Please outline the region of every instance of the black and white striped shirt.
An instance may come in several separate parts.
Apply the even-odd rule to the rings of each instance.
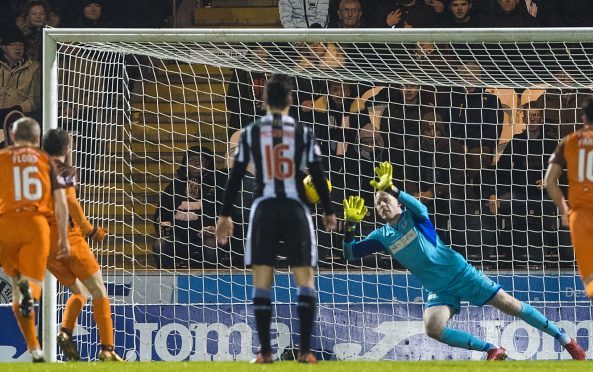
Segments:
[[[309,168],[315,186],[319,193],[322,202],[326,213],[331,213],[331,205],[324,173],[321,163],[321,152],[314,135],[312,129],[296,122],[292,117],[268,114],[242,129],[238,146],[236,151],[234,165],[228,181],[221,215],[226,216],[230,215],[231,208],[247,166],[250,162],[254,164],[256,184],[255,198],[289,198],[305,202],[305,192],[302,180],[305,176],[305,169]]]

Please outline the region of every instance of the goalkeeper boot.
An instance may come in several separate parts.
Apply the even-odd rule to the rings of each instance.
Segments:
[[[571,338],[571,340],[569,344],[565,345],[565,348],[569,353],[574,360],[585,360],[586,358],[586,354],[584,350],[580,347],[574,338]]]
[[[71,333],[63,330],[57,335],[57,343],[63,351],[64,355],[68,360],[73,361],[80,361],[81,358],[74,342],[73,342]]]
[[[31,352],[32,360],[33,363],[41,363],[45,362],[45,359],[43,351],[40,349],[36,349]]]
[[[297,360],[299,363],[312,364],[317,364],[318,362],[316,357],[314,353],[310,352],[305,352],[303,353],[299,352],[299,356],[298,356]]]
[[[112,361],[115,362],[123,362],[123,360],[114,350],[113,346],[109,346],[101,345],[101,350],[98,357],[99,361],[106,362]]]
[[[260,351],[261,352],[258,352],[255,358],[250,362],[253,364],[266,364],[273,363],[273,358],[271,353],[264,353]]]
[[[29,283],[29,281],[25,279],[22,279],[18,281],[17,285],[21,294],[21,298],[19,306],[21,314],[24,318],[29,318],[33,310],[34,301],[31,289]]]
[[[505,360],[507,357],[506,349],[502,347],[498,347],[487,351],[487,360]]]

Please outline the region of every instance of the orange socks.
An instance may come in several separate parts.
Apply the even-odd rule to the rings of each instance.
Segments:
[[[30,317],[26,318],[23,317],[20,312],[20,308],[18,303],[13,303],[12,307],[18,324],[24,337],[29,350],[30,351],[40,348],[40,344],[37,338],[37,334],[35,326],[35,310],[32,311]]]
[[[114,346],[114,337],[113,324],[111,316],[111,312],[109,300],[107,297],[103,297],[99,298],[93,298],[93,312],[95,320],[97,324],[101,345],[110,346]]]
[[[79,294],[74,294],[69,297],[67,302],[63,316],[62,323],[62,328],[72,331],[74,330],[78,316],[81,310],[86,303],[86,297]]]

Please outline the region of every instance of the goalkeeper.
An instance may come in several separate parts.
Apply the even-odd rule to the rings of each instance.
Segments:
[[[552,336],[560,342],[574,359],[585,359],[585,352],[575,341],[564,333],[541,313],[526,303],[521,302],[508,294],[501,287],[472,266],[459,254],[443,243],[438,237],[435,229],[428,216],[426,207],[411,195],[397,189],[392,182],[392,164],[385,162],[374,169],[379,180],[371,180],[371,185],[376,189],[375,200],[376,213],[387,223],[375,230],[367,237],[359,241],[354,240],[356,226],[366,214],[367,209],[362,198],[351,196],[348,200],[344,200],[344,213],[346,222],[343,249],[344,256],[348,260],[357,259],[373,253],[383,251],[388,253],[396,260],[418,278],[424,287],[430,292],[425,306],[424,317],[425,332],[428,336],[451,346],[486,352],[488,360],[502,360],[507,358],[506,349],[477,338],[466,332],[446,327],[449,319],[460,311],[460,301],[467,301],[476,306],[491,305],[508,314],[518,317],[532,326]]]

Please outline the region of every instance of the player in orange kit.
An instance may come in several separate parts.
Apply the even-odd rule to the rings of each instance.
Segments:
[[[14,123],[10,133],[11,140],[14,145],[0,151],[0,238],[0,261],[6,273],[12,278],[14,291],[13,296],[13,311],[32,357],[33,362],[41,362],[45,361],[35,329],[35,319],[34,302],[40,298],[50,246],[50,230],[48,220],[53,219],[54,209],[59,233],[56,256],[57,260],[70,256],[70,248],[67,236],[68,212],[65,193],[58,183],[53,164],[47,154],[39,149],[40,126],[33,118],[21,118]]]
[[[593,300],[593,254],[590,250],[593,246],[593,95],[585,99],[582,106],[582,120],[584,124],[583,128],[565,137],[557,147],[550,159],[544,182],[549,195],[559,209],[563,226],[569,227],[573,246],[581,277],[588,297]],[[569,191],[568,203],[557,183],[565,167],[567,171]]]
[[[87,299],[85,286],[93,297],[93,313],[98,329],[101,346],[99,361],[123,361],[114,351],[114,344],[113,325],[110,306],[99,265],[84,237],[88,237],[95,241],[103,241],[107,231],[102,228],[91,225],[85,216],[76,196],[77,181],[75,168],[66,163],[66,158],[70,152],[70,139],[67,132],[59,129],[52,129],[46,133],[43,139],[43,149],[50,155],[56,166],[58,179],[65,188],[70,217],[68,236],[71,246],[71,258],[66,261],[58,260],[54,244],[57,237],[52,223],[52,246],[47,265],[49,271],[66,287],[72,292],[67,302],[57,340],[65,355],[70,360],[80,360],[80,356],[72,339],[72,334],[79,314]]]

